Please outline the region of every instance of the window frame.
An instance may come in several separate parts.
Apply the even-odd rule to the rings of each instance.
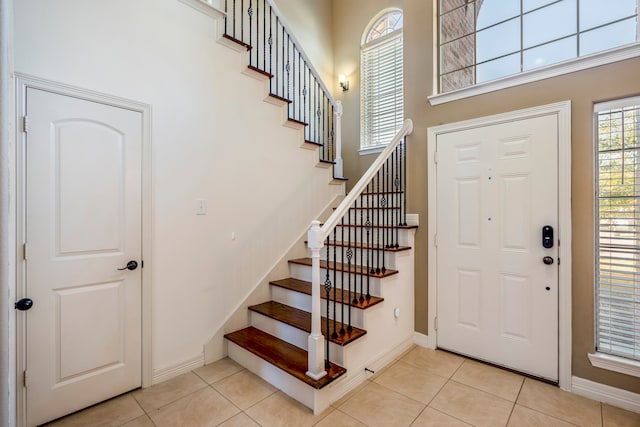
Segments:
[[[595,192],[594,203],[594,289],[594,352],[587,355],[592,366],[632,376],[640,377],[640,355],[637,359],[598,350],[599,339],[598,335],[599,307],[599,293],[600,271],[599,267],[600,227],[599,209],[600,195],[598,190],[600,177],[598,116],[601,112],[633,106],[640,106],[640,96],[635,96],[594,104],[593,113],[593,131],[594,179]],[[635,197],[640,200],[640,195]]]
[[[433,94],[427,98],[429,103],[433,106],[495,91],[538,81],[546,79],[617,62],[633,58],[640,57],[640,0],[638,0],[637,13],[638,11],[637,39],[635,43],[625,45],[566,60],[499,78],[443,93],[439,93],[440,71],[440,26],[439,3],[433,8],[434,30],[434,58],[433,81]]]
[[[364,102],[363,98],[365,93],[363,89],[367,83],[364,74],[364,55],[366,50],[396,42],[399,37],[402,41],[401,48],[403,50],[404,39],[403,26],[391,32],[382,35],[371,41],[367,41],[372,31],[379,22],[388,15],[394,13],[401,13],[404,21],[404,15],[402,10],[398,8],[387,8],[376,14],[366,27],[361,39],[360,48],[360,117],[359,125],[360,127],[359,155],[363,155],[377,153],[381,152],[389,143],[383,143],[364,145],[365,139],[364,129],[366,128],[365,123],[365,112],[363,106]],[[404,117],[404,81],[402,83],[402,118],[400,122],[401,127]],[[401,74],[404,80],[404,58],[403,57]]]

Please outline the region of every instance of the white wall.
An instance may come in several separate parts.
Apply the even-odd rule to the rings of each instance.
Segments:
[[[212,19],[175,0],[112,0],[100,2],[76,0],[21,0],[15,3],[15,71],[150,104],[152,108],[153,219],[152,300],[152,355],[154,371],[163,370],[202,355],[203,346],[237,304],[244,300],[259,280],[308,225],[343,188],[327,185],[332,170],[314,167],[317,157],[315,152],[298,148],[302,141],[302,133],[282,126],[282,110],[262,101],[267,92],[263,83],[241,74],[241,55],[216,42],[216,28]],[[194,216],[196,198],[208,199],[208,215]]]

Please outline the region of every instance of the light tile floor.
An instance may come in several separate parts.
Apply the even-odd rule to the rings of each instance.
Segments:
[[[559,426],[640,427],[640,415],[562,391],[550,385],[441,351],[414,347],[316,417],[311,411],[229,359],[224,359],[149,388],[131,392],[56,421],[53,426],[125,426],[129,427],[166,426],[319,426],[331,427],[344,426],[492,426]]]

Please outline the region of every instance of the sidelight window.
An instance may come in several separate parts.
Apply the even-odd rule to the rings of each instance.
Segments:
[[[595,297],[596,323],[596,352],[640,361],[640,96],[623,100],[598,104],[595,109],[597,164],[596,201],[596,293]]]

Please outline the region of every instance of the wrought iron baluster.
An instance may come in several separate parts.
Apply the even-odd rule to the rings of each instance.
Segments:
[[[334,226],[333,233],[334,244],[333,247],[333,281],[334,285],[333,294],[333,331],[331,335],[334,340],[338,337],[337,328],[337,293],[336,289],[337,281],[337,247],[336,242],[337,234],[337,230]]]
[[[326,264],[326,277],[324,285],[326,296],[326,331],[325,335],[326,348],[325,352],[326,356],[325,364],[325,368],[329,370],[330,366],[329,343],[330,342],[329,338],[330,324],[329,318],[330,308],[330,293],[332,288],[332,284],[330,278],[330,272],[329,263],[330,255],[329,250],[330,242],[329,237],[327,237],[326,244]]]
[[[297,107],[298,111],[297,112],[297,116],[300,121],[304,121],[302,119],[301,107],[302,103],[302,93],[303,83],[301,79],[301,55],[299,50],[298,52],[298,88]]]
[[[271,76],[269,83],[269,89],[270,93],[273,93],[273,85],[274,81],[273,74],[273,35],[272,26],[273,22],[272,9],[269,5],[269,36],[267,40],[269,47],[269,72]]]
[[[244,36],[244,0],[241,0],[240,9],[240,40],[244,42],[245,41]]]
[[[374,191],[373,181],[367,185],[367,194],[366,221],[365,225],[366,229],[366,244],[367,262],[365,271],[366,273],[366,280],[367,284],[366,293],[366,299],[370,299],[370,279],[372,274],[375,274],[375,269],[372,269],[371,262],[371,242],[370,238],[371,230],[371,226],[372,226],[370,217],[372,212],[372,197],[375,196],[371,193]]]
[[[279,92],[279,82],[280,78],[279,67],[279,19],[277,15],[275,17],[275,71],[276,69],[275,76],[275,91],[273,92],[275,95],[279,95],[278,90]]]
[[[356,265],[357,267],[357,256],[358,252],[355,252],[354,263],[354,275],[353,279],[354,283],[353,292],[352,304],[356,305],[358,303],[357,294],[357,283],[358,275],[356,274],[357,270]],[[358,229],[354,226],[357,224],[357,220],[358,198],[354,202],[354,216],[352,224],[355,224],[349,227],[350,231],[353,227],[354,233],[354,246],[357,246],[357,233]],[[360,194],[360,200],[362,197]]]
[[[347,330],[350,332],[352,329],[351,311],[352,309],[350,301],[351,301],[351,295],[352,289],[351,285],[352,267],[352,261],[353,253],[351,237],[351,230],[352,226],[347,228],[348,234],[348,243],[347,256],[348,272],[347,276],[348,284],[348,300],[347,304],[348,314],[348,325]],[[351,208],[347,212],[348,218],[347,223],[351,223]],[[355,298],[355,292],[354,295],[354,300]]]
[[[346,333],[344,326],[345,322],[344,303],[345,299],[344,297],[345,279],[344,281],[345,263],[344,261],[345,255],[344,226],[344,215],[341,219],[341,239],[340,243],[341,247],[341,262],[342,266],[341,273],[341,325],[340,334],[343,335]],[[350,274],[349,270],[347,270],[347,274]]]
[[[229,13],[228,6],[228,0],[225,0],[225,4],[224,2],[225,9],[224,9],[226,13],[224,17],[224,33],[227,34],[228,34],[228,22],[227,24],[228,18],[228,11]]]
[[[262,7],[263,17],[262,29],[263,43],[263,54],[262,69],[266,71],[266,45],[267,47],[266,40],[266,5],[267,4],[263,3],[263,9]]]
[[[361,246],[360,255],[360,295],[359,299],[361,302],[364,301],[364,276],[363,271],[365,271],[364,260],[364,253],[366,249],[364,246],[364,201],[362,193],[360,196],[361,200],[360,221],[360,248]],[[364,191],[368,191],[368,189]]]
[[[287,79],[286,98],[291,101],[292,101],[291,96],[291,64],[290,57],[291,59],[290,50],[290,37],[287,33],[286,56],[286,67],[285,67]],[[292,106],[292,102],[289,103],[287,107],[288,111],[288,117],[293,117],[291,112]]]
[[[380,199],[385,196],[380,193],[380,170],[376,174],[375,180],[377,187],[377,192],[378,194],[377,198],[376,221],[377,228],[376,231],[376,244],[375,248],[376,254],[376,267],[375,271],[378,275],[381,271],[380,266],[380,237],[381,229],[380,212],[381,214],[380,205]]]
[[[253,31],[253,27],[252,23],[253,13],[252,0],[249,0],[249,6],[247,10],[249,31],[249,45],[253,45],[252,35]],[[249,51],[249,66],[253,65],[252,61],[253,57],[253,52]]]
[[[381,198],[383,231],[382,234],[383,240],[381,244],[380,250],[382,251],[382,267],[381,272],[384,274],[386,271],[386,253],[384,248],[388,248],[388,213],[389,211],[387,203],[387,196],[388,165],[386,161],[382,166],[382,191]]]
[[[407,227],[407,210],[406,203],[407,181],[407,167],[406,144],[406,137],[404,137],[401,142],[402,151],[403,153],[403,174],[404,178],[402,182],[403,183],[402,188],[402,195],[403,199],[402,203],[403,211],[403,221],[402,225]]]
[[[396,200],[396,206],[400,208],[400,192],[399,194],[400,186],[400,181],[399,177],[400,173],[399,169],[400,167],[400,157],[398,147],[396,147],[395,152],[396,170],[395,168],[396,174],[394,178],[394,190],[395,192],[394,197]],[[400,218],[400,209],[396,209],[396,218],[395,225],[396,235],[394,247],[399,247],[399,229],[401,221]]]
[[[282,75],[282,79],[281,96],[286,99],[285,92],[285,74],[286,62],[287,60],[285,54],[285,45],[286,47],[285,38],[285,29],[283,23],[282,25],[282,34],[281,38],[282,48],[282,67],[281,71]]]

